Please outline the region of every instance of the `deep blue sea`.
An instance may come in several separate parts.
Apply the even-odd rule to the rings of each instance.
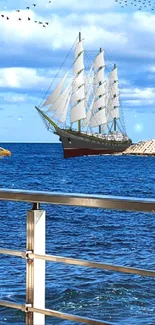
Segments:
[[[100,156],[81,157],[64,160],[60,144],[0,144],[1,146],[11,150],[13,156],[0,159],[0,188],[70,192],[124,196],[155,198],[155,157]],[[115,211],[75,207],[42,205],[47,214],[46,253],[91,260],[114,264],[155,270],[155,215],[150,213]],[[47,262],[46,267],[46,308],[94,318],[112,322],[119,325],[155,325],[155,282],[153,278],[125,274],[55,263]],[[21,250],[25,250],[26,234],[26,211],[31,208],[30,204],[14,202],[0,202],[0,247]],[[0,299],[21,303],[25,303],[25,260],[17,257],[0,255]],[[0,325],[25,325],[25,313],[0,306]],[[71,325],[75,323],[54,318],[46,317],[46,324],[56,324]]]

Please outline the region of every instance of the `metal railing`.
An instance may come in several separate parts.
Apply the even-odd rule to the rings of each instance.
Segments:
[[[0,300],[0,305],[20,310],[26,313],[26,325],[45,325],[45,315],[56,317],[82,323],[95,325],[112,325],[112,323],[104,321],[69,314],[48,309],[45,308],[45,261],[50,261],[60,263],[64,263],[81,266],[101,269],[119,272],[134,274],[151,277],[155,277],[155,271],[109,264],[66,257],[49,255],[45,254],[45,211],[40,209],[40,203],[59,205],[75,206],[97,208],[120,210],[132,211],[155,212],[155,199],[143,199],[109,196],[77,194],[73,194],[54,192],[40,192],[2,189],[0,192],[0,201],[18,201],[32,203],[33,205],[31,210],[27,212],[27,239],[26,250],[22,252],[20,251],[5,249],[0,249],[0,254],[16,256],[26,259],[26,304],[21,304],[13,303],[6,301]]]

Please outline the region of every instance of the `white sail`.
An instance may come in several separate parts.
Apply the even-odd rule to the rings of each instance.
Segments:
[[[72,92],[75,92],[80,86],[84,84],[84,73],[82,70],[78,75],[73,81],[72,86]]]
[[[110,72],[109,81],[110,85],[116,81],[118,80],[117,67],[115,68]]]
[[[54,111],[52,110],[57,110],[66,96],[68,96],[69,92],[69,91],[71,84],[69,84],[66,88],[61,94],[59,97],[48,110],[47,112]]]
[[[99,53],[96,58],[94,62],[94,69],[96,70],[101,67],[105,66],[104,57],[104,51],[103,51]]]
[[[85,118],[86,117],[85,104],[85,100],[82,100],[73,107],[71,108],[70,117],[71,123],[72,123]]]
[[[68,71],[63,78],[61,80],[57,86],[53,91],[52,93],[47,99],[41,107],[42,107],[53,104],[57,99],[60,95],[66,79],[68,74]]]
[[[89,108],[89,109],[86,114],[86,118],[84,119],[83,119],[82,123],[82,127],[84,127],[88,125],[90,120],[91,116],[93,110],[94,98],[93,99]]]
[[[105,82],[101,84],[101,86],[100,84],[98,88],[96,88],[95,93],[96,97],[99,96],[100,96],[106,93],[106,83]]]
[[[81,41],[77,43],[75,49],[75,61],[81,52],[82,53],[84,50],[83,46],[83,42]]]
[[[109,76],[109,91],[108,108],[108,113],[107,117],[108,123],[112,121],[115,117],[117,120],[120,116],[119,108],[120,104],[119,101],[119,97],[118,80],[117,68],[116,66],[111,72]]]
[[[85,95],[85,89],[83,84],[82,86],[77,89],[73,94],[72,92],[71,100],[71,104],[74,105],[75,103],[76,102],[82,99],[84,99]]]
[[[107,117],[106,119],[105,109],[103,109],[99,111],[92,116],[90,122],[90,127],[95,127],[100,125],[108,123],[107,122]]]
[[[110,93],[114,96],[115,95],[119,95],[118,84],[118,82],[114,82],[111,86],[110,89]]]
[[[70,96],[68,96],[68,99],[67,99],[63,108],[60,114],[56,114],[59,116],[59,121],[62,123],[64,123],[66,120],[68,108],[70,100]]]
[[[69,99],[68,102],[67,102],[63,111],[59,119],[60,122],[63,123],[66,121],[67,114],[69,102]]]
[[[91,75],[93,67],[92,65],[91,67],[85,78],[85,89],[86,91],[88,86],[91,82],[92,85],[92,76]]]
[[[119,117],[119,110],[117,106],[115,109],[111,110],[111,114],[112,118],[114,118],[118,119]]]
[[[58,116],[61,115],[62,112],[65,106],[69,96],[69,87],[66,92],[65,90],[65,93],[63,97],[61,97],[60,101],[59,99],[57,105],[58,103],[58,105],[56,110],[54,116]]]
[[[101,82],[104,82],[105,81],[104,72],[104,66],[103,68],[99,69],[97,73],[95,74],[94,79],[94,84],[97,85]]]
[[[74,63],[74,76],[76,76],[80,71],[84,69],[83,54],[82,52],[77,58],[75,62]]]
[[[86,94],[85,99],[85,103],[86,107],[87,107],[90,96],[92,91],[93,85],[91,85],[87,93]]]
[[[107,116],[107,123],[110,123],[113,119],[111,112],[112,111],[108,111]]]
[[[110,110],[107,115],[107,121],[109,124],[112,120],[113,121],[114,118],[119,119],[120,118],[119,109],[118,107],[115,108]]]
[[[81,41],[76,45],[75,52],[75,57],[73,73],[74,73],[74,78],[72,86],[72,90],[71,101],[72,107],[70,113],[70,117],[71,123],[81,120],[81,119],[85,118],[86,114],[85,107],[85,96],[84,77],[84,64],[83,57],[84,51],[82,41]]]
[[[108,115],[107,119],[109,123],[113,118],[120,118],[119,105],[120,107],[119,102],[119,98],[117,97],[112,98],[114,99],[109,100],[108,105],[108,113],[107,117]]]
[[[115,97],[114,96],[113,101],[112,103],[113,107],[117,107],[120,106],[119,99],[119,97]]]
[[[105,96],[102,96],[100,97],[94,102],[93,109],[98,109],[102,107],[105,107],[106,105],[106,100]]]

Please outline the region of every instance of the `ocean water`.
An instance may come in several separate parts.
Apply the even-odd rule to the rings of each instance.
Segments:
[[[100,156],[81,157],[63,160],[61,144],[0,144],[11,150],[12,157],[0,159],[0,188],[5,188],[86,193],[151,198],[155,198],[155,157]],[[75,207],[42,205],[47,211],[46,253],[51,254],[79,258],[127,266],[151,269],[155,269],[155,217],[153,213],[115,211]],[[53,309],[78,315],[109,321],[119,325],[155,325],[155,280],[152,278],[81,267],[70,266],[65,264],[46,262],[46,308]],[[31,208],[30,204],[0,201],[0,247],[21,250],[25,250],[26,222],[26,211]],[[15,257],[0,255],[0,299],[21,303],[25,303],[25,260]],[[25,325],[25,313],[0,306],[0,325]],[[56,324],[71,325],[76,323],[50,317],[46,317],[46,324]]]

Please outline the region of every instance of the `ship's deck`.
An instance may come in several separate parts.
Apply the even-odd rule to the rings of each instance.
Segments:
[[[132,141],[126,136],[121,134],[121,137],[120,134],[109,134],[101,135],[96,133],[96,134],[81,132],[75,131],[77,130],[66,129],[62,129],[62,130],[67,132],[73,135],[75,135],[91,139],[93,140],[93,139],[97,140],[96,139],[101,142],[109,142],[113,143],[116,142],[118,143],[127,142],[125,143],[130,142]],[[58,132],[54,132],[57,134],[58,134]]]

